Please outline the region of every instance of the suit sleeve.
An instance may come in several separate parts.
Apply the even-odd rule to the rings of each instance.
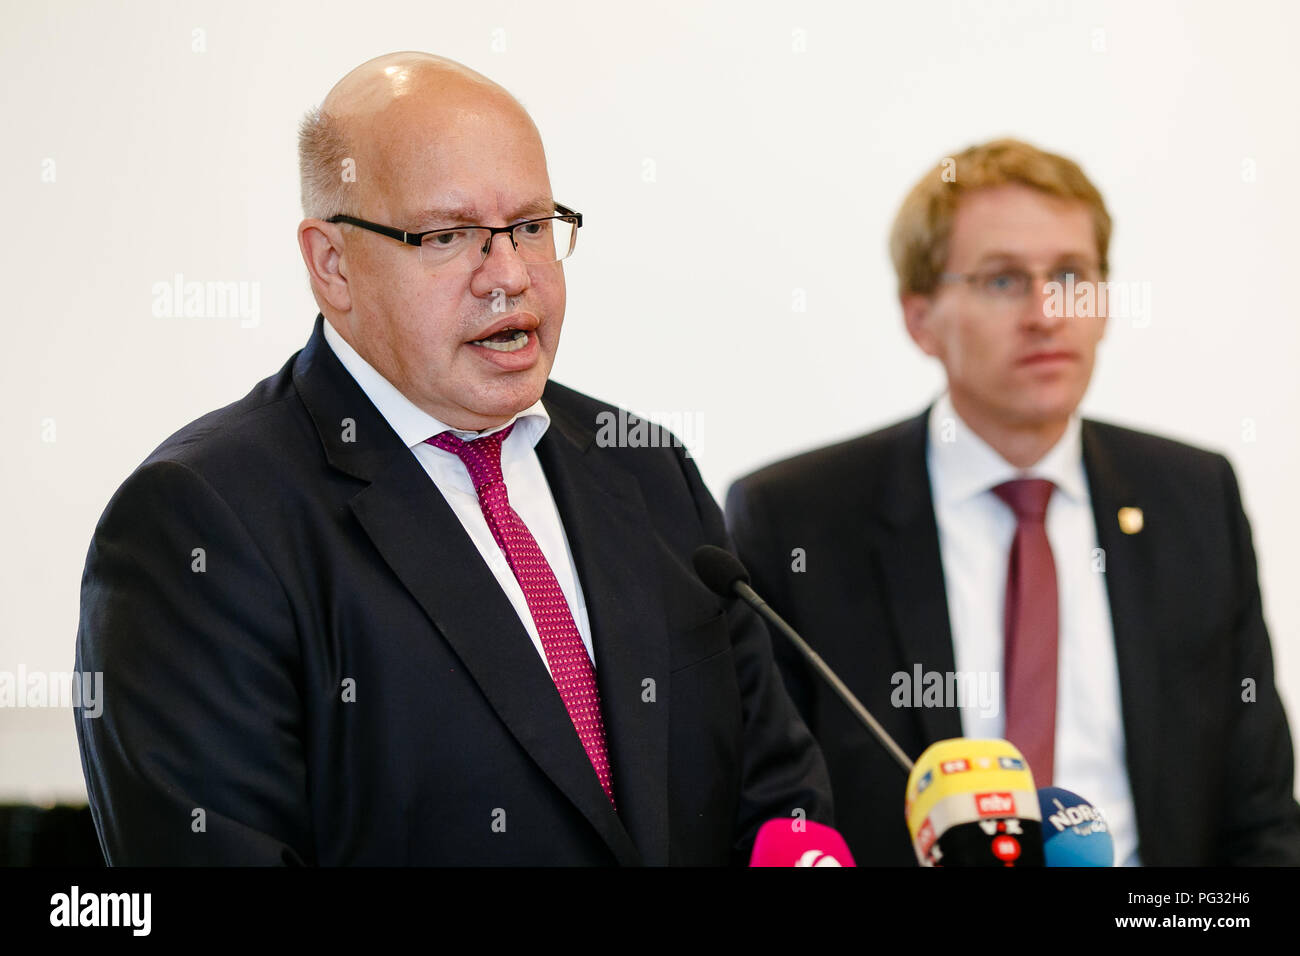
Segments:
[[[1300,865],[1300,809],[1294,797],[1294,755],[1287,719],[1276,687],[1269,637],[1264,621],[1252,537],[1233,470],[1225,459],[1223,463],[1229,526],[1233,534],[1232,566],[1238,575],[1237,592],[1240,596],[1233,634],[1238,670],[1230,676],[1230,691],[1238,695],[1231,712],[1228,794],[1222,837],[1218,842],[1227,865]],[[1247,699],[1241,682],[1248,677],[1256,682],[1254,700]]]
[[[314,863],[306,788],[301,701],[297,684],[298,636],[284,590],[239,518],[203,478],[181,463],[163,460],[140,467],[114,496],[95,531],[83,575],[76,669],[103,673],[102,713],[75,711],[82,762],[93,816],[107,861],[113,865],[273,865]]]
[[[827,825],[834,825],[829,777],[822,753],[789,697],[776,666],[766,625],[752,609],[737,599],[731,599],[727,614],[743,711],[744,743],[741,795],[737,815],[733,862],[747,863],[760,825],[770,819],[790,819],[801,810],[805,818]],[[710,542],[734,553],[735,549],[726,530],[722,512],[705,487],[694,463],[683,456],[683,467]]]

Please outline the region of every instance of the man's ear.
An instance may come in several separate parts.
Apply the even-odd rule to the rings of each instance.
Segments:
[[[337,312],[344,313],[351,310],[351,303],[346,261],[344,257],[341,231],[337,226],[318,219],[304,219],[298,227],[298,239],[302,255],[308,271],[313,291]]]
[[[936,337],[931,326],[931,317],[932,297],[921,293],[900,293],[900,301],[907,330],[911,338],[926,355],[937,356],[937,348]]]

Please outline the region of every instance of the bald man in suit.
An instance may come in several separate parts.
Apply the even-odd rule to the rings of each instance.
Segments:
[[[240,401],[198,419],[162,444],[117,491],[95,531],[83,581],[77,668],[104,672],[103,717],[77,721],[91,810],[110,864],[726,864],[745,860],[765,819],[832,822],[828,783],[822,756],[783,689],[763,624],[745,607],[718,599],[695,578],[689,557],[701,544],[728,546],[722,515],[678,442],[624,448],[601,440],[602,423],[625,413],[549,380],[566,304],[562,261],[574,250],[582,216],[553,199],[540,136],[524,109],[499,86],[458,64],[424,54],[396,54],[365,63],[342,80],[305,122],[300,136],[305,217],[297,233],[319,311],[308,345]]]

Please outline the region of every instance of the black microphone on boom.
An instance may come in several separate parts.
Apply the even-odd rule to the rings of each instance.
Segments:
[[[743,564],[729,552],[713,545],[703,545],[695,551],[692,559],[697,575],[714,593],[724,597],[738,597],[749,605],[788,638],[810,664],[829,684],[874,737],[894,758],[907,773],[911,773],[913,762],[858,699],[823,660],[749,585],[749,575]]]

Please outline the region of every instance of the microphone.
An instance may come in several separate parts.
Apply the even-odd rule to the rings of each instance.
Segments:
[[[713,545],[703,545],[695,551],[692,559],[697,575],[710,590],[722,597],[738,597],[750,606],[788,638],[810,664],[830,685],[842,700],[907,773],[913,771],[913,762],[828,665],[749,585],[749,575],[743,564],[729,552]]]
[[[856,866],[844,839],[834,828],[811,821],[787,818],[769,820],[762,825],[756,838],[749,867],[852,867]]]
[[[717,594],[727,597],[733,596],[733,587],[738,581],[748,585],[750,580],[747,569],[734,555],[724,549],[711,545],[702,545],[693,553],[692,560],[696,573],[710,590]]]
[[[1020,752],[1008,741],[956,738],[933,743],[917,760],[907,783],[905,814],[918,861],[923,866],[1045,866],[1040,806],[1029,767]]]
[[[1082,797],[1063,788],[1047,787],[1038,791],[1042,823],[1044,855],[1047,867],[1112,867],[1114,863],[1113,840],[1101,811]]]

